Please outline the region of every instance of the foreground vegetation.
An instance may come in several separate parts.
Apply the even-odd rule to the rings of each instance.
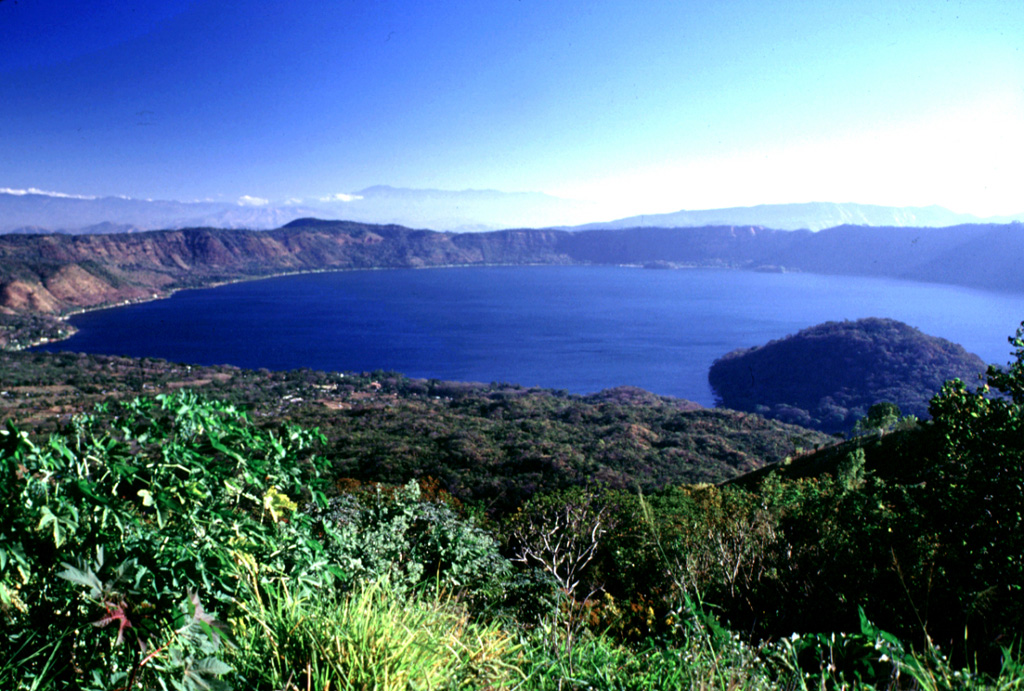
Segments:
[[[1024,341],[1018,333],[1011,367],[989,370],[989,389],[973,392],[960,382],[949,382],[931,404],[932,421],[786,460],[723,485],[666,483],[643,489],[577,481],[515,494],[515,502],[460,498],[412,466],[388,463],[403,450],[379,445],[379,464],[342,463],[340,426],[324,432],[286,421],[309,414],[304,405],[249,417],[233,401],[204,397],[188,389],[142,397],[105,397],[89,411],[69,414],[55,428],[36,417],[32,434],[11,424],[0,437],[0,689],[412,689],[425,688],[600,689],[730,688],[1018,688],[1024,685],[1017,645],[1024,618],[1024,550],[1020,498],[1024,483]],[[585,422],[589,403],[495,387],[491,422],[533,410],[522,430],[546,436],[540,417],[556,410]],[[386,386],[374,379],[373,396],[359,384],[353,392],[387,415]],[[636,407],[629,425],[644,426],[679,414]],[[444,407],[419,409],[423,415],[452,416],[461,399],[449,395]],[[418,401],[441,400],[441,383],[403,383],[429,389]],[[351,434],[365,433],[350,419]]]

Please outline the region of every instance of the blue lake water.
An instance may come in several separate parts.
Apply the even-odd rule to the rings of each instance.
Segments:
[[[733,349],[761,344],[825,321],[877,316],[899,319],[928,333],[957,342],[989,362],[1007,363],[1011,349],[1006,340],[1024,318],[1024,295],[996,293],[944,285],[856,277],[758,273],[722,270],[645,270],[622,267],[475,267],[420,270],[356,271],[300,275],[179,292],[169,299],[82,314],[69,320],[80,330],[72,339],[37,348],[158,358],[197,364],[231,364],[247,368],[289,369],[301,367],[333,371],[395,370],[413,377],[485,382],[500,381],[587,393],[626,384],[713,405],[706,374],[714,359]]]

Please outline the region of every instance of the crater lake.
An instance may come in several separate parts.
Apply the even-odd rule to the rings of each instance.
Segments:
[[[1006,364],[1012,350],[1007,341],[1024,317],[1024,295],[990,292],[955,286],[863,277],[705,269],[649,270],[628,267],[530,266],[351,271],[295,275],[179,292],[167,299],[83,313],[68,319],[80,331],[65,341],[38,346],[36,350],[69,351],[158,358],[192,364],[230,364],[245,368],[283,370],[303,367],[331,371],[395,370],[411,377],[464,381],[505,382],[586,393],[626,384],[712,406],[714,402],[706,377],[713,360],[734,349],[762,344],[824,321],[886,316],[958,343],[991,363]]]

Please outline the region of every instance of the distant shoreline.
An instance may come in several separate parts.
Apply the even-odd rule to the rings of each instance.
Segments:
[[[485,264],[456,264],[396,267],[348,267],[317,269],[311,269],[254,276],[246,276],[233,279],[215,281],[208,284],[178,287],[150,297],[130,299],[124,301],[74,309],[51,317],[56,321],[67,323],[71,318],[79,315],[169,299],[179,292],[195,290],[202,290],[249,282],[296,276],[332,273],[410,270],[448,269],[486,267],[578,266],[598,266],[594,264],[577,263],[571,264],[551,264],[535,263],[523,264],[501,263],[489,263]],[[77,330],[73,329],[60,338],[45,338],[22,346],[5,348],[12,351],[26,350],[43,345],[65,341],[74,336]],[[623,268],[645,268],[640,266],[623,264]]]
[[[246,281],[268,278],[292,279],[183,295],[175,302],[81,319],[77,336],[35,347],[33,351],[101,353],[201,364],[230,363],[238,367],[280,370],[305,367],[327,371],[394,370],[415,377],[460,381],[514,381],[526,385],[585,392],[626,384],[712,406],[707,389],[708,366],[730,351],[778,339],[818,323],[876,316],[898,320],[966,347],[995,363],[1005,356],[1003,344],[1018,322],[1005,317],[1024,311],[1024,296],[1003,297],[952,287],[881,278],[854,279],[805,273],[782,275],[721,267],[695,271],[637,271],[637,265],[528,266],[503,264],[448,267],[470,271],[384,271],[365,267],[266,274]],[[243,280],[220,280],[188,287],[223,287]]]
[[[563,263],[506,263],[502,262],[463,264],[442,264],[415,266],[341,267],[290,271],[213,281],[207,284],[176,287],[148,297],[75,309],[52,317],[56,321],[66,324],[72,329],[59,338],[44,338],[19,347],[6,347],[7,350],[25,350],[70,339],[78,332],[68,323],[71,318],[83,314],[169,299],[179,292],[217,288],[242,283],[297,276],[336,273],[409,270],[452,269],[466,269],[492,267],[506,267],[519,268],[555,266],[598,267],[617,266],[623,268],[657,271],[665,270],[678,271],[705,269],[758,273],[789,274],[811,274],[823,276],[833,276],[837,274],[801,270],[783,266],[767,265],[744,267],[717,264],[705,265],[689,262],[651,262],[610,264],[578,261]],[[942,285],[1018,295],[1020,291],[988,289],[936,281],[931,281],[885,276],[870,276],[856,275],[857,278],[899,280],[922,285]]]
[[[0,237],[0,296],[6,316],[0,319],[6,349],[36,347],[73,336],[65,326],[74,315],[167,298],[181,290],[215,287],[252,280],[341,271],[502,266],[623,266],[655,269],[712,268],[761,272],[859,276],[951,285],[1000,293],[1024,294],[1024,278],[1015,265],[1024,236],[1020,226],[972,225],[944,228],[884,228],[846,226],[811,234],[751,227],[647,228],[584,231],[518,230],[457,234],[346,222],[316,222],[269,231],[197,229],[121,235]]]

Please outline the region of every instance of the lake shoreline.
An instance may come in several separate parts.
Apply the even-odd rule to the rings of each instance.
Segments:
[[[210,289],[243,283],[296,276],[337,273],[406,270],[449,269],[483,267],[514,267],[559,266],[555,264],[513,264],[496,263],[492,264],[460,264],[394,267],[348,267],[300,270],[255,276],[245,276],[232,279],[215,281],[208,284],[177,287],[147,297],[143,297],[70,310],[57,315],[46,315],[59,322],[67,323],[71,318],[85,314],[120,308],[168,299],[181,292]],[[14,351],[24,350],[68,340],[76,334],[77,330],[69,324],[70,330],[60,338],[45,338],[22,345],[10,347],[6,346],[0,349]],[[563,264],[567,266],[573,265],[584,266],[588,264]]]
[[[68,324],[70,330],[60,338],[45,338],[19,346],[2,349],[17,351],[64,341],[74,336],[77,330],[68,323],[69,319],[79,315],[168,299],[183,291],[210,289],[249,282],[305,275],[354,272],[475,268],[492,267],[519,267],[524,268],[544,266],[613,266],[649,270],[691,270],[705,268],[720,268],[739,271],[757,271],[761,269],[745,269],[737,267],[704,267],[688,264],[673,264],[667,267],[654,267],[643,264],[631,263],[612,265],[576,262],[562,264],[540,263],[524,263],[440,264],[436,265],[410,266],[352,267],[309,269],[216,281],[202,285],[178,287],[147,297],[131,299],[88,307],[79,308],[53,316],[55,320]]]
[[[439,271],[382,272],[384,268],[348,268],[284,273],[184,288],[174,292],[194,293],[193,288],[227,288],[166,305],[166,300],[145,300],[124,314],[107,308],[78,311],[99,317],[81,323],[82,333],[35,347],[36,352],[68,350],[282,371],[305,368],[327,371],[397,371],[410,377],[451,381],[504,381],[583,394],[623,385],[636,386],[658,394],[714,405],[706,376],[713,361],[735,349],[763,344],[819,323],[887,316],[967,347],[991,363],[1003,359],[1005,339],[1019,323],[1006,317],[1024,312],[1024,296],[1002,296],[959,287],[885,279],[737,270],[732,268],[637,271],[637,265],[503,265],[431,266]],[[269,286],[263,278],[284,278],[286,282]]]

